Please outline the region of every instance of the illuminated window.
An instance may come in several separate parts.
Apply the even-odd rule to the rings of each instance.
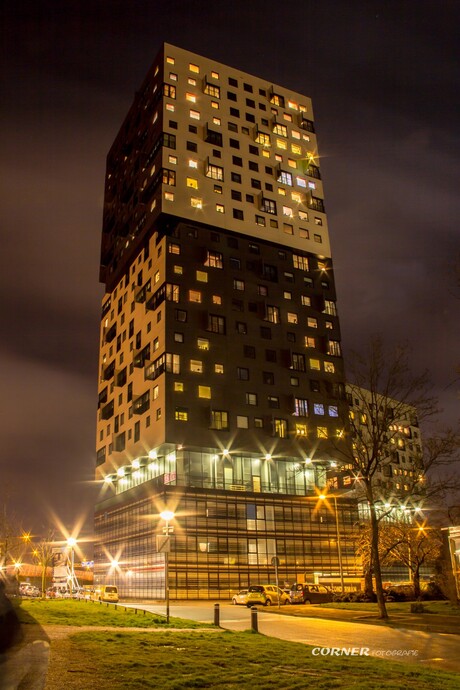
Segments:
[[[305,336],[304,340],[305,346],[305,347],[310,348],[315,348],[316,346],[315,338],[309,336]]]
[[[225,211],[224,205],[220,204],[216,204],[216,211],[219,213],[224,213]]]
[[[198,189],[198,180],[193,178],[187,177],[186,179],[186,183],[187,187],[192,187],[190,188]]]
[[[202,361],[196,360],[190,360],[190,371],[194,373],[203,373],[203,365]]]
[[[189,66],[189,70],[194,73],[198,73],[200,72],[200,68],[196,64],[190,63]]]
[[[200,282],[208,282],[208,276],[207,272],[206,272],[198,270],[196,272],[196,280]]]
[[[287,137],[288,135],[287,126],[279,123],[275,123],[273,127],[273,131],[275,135],[276,134],[280,136]]]
[[[168,246],[168,249],[169,253],[180,255],[181,251],[180,245],[172,243],[171,242]]]
[[[289,122],[292,122],[293,120],[292,115],[288,113],[283,113],[283,119]]]
[[[305,295],[301,295],[301,302],[302,306],[311,306],[311,297]]]
[[[170,112],[175,112],[175,106],[173,104],[167,103],[166,104],[166,110]]]
[[[292,187],[293,183],[292,173],[286,171],[280,170],[279,173],[279,177],[278,175],[277,181]]]
[[[319,415],[324,415],[325,411],[324,409],[324,405],[321,403],[314,403],[314,414]]]
[[[207,399],[211,399],[211,387],[207,386],[203,386],[201,385],[199,386],[198,387],[198,397],[201,398]]]
[[[291,143],[291,152],[297,155],[301,155],[302,151],[302,149],[300,145],[299,144]]]
[[[271,141],[270,136],[269,134],[263,132],[257,131],[255,141],[260,144],[264,146],[269,146],[271,145]]]
[[[249,419],[247,416],[237,415],[237,428],[242,428],[246,429],[249,428]]]
[[[212,303],[217,305],[221,305],[222,303],[222,299],[220,295],[213,295],[212,298]]]
[[[293,209],[289,207],[285,206],[283,206],[283,215],[289,217],[293,217]]]
[[[328,432],[326,427],[322,427],[321,425],[321,427],[317,427],[317,438],[328,438]]]
[[[183,392],[184,390],[184,386],[183,382],[175,381],[174,384],[174,391],[177,392]]]
[[[308,317],[307,320],[307,326],[311,328],[316,328],[318,327],[318,323],[316,318],[312,317]]]
[[[295,313],[288,312],[287,317],[288,323],[294,324],[298,324],[298,315]]]
[[[224,177],[224,171],[223,167],[212,164],[208,160],[205,173],[206,177],[216,180],[223,181]]]
[[[265,320],[276,324],[280,323],[280,311],[278,307],[271,305],[266,305],[265,312]]]
[[[277,139],[276,142],[277,149],[278,148],[282,150],[287,150],[287,143],[286,141],[281,139]]]
[[[300,255],[294,254],[293,255],[293,267],[299,270],[308,271],[309,267],[308,258]]]
[[[314,218],[315,225],[322,226],[323,223],[321,218],[317,217]]]
[[[178,421],[188,421],[188,409],[186,408],[180,407],[176,407],[175,410],[175,420]]]
[[[198,168],[198,161],[193,159],[189,159],[188,163],[189,167],[194,168]]]
[[[277,214],[276,202],[270,199],[264,197],[261,201],[261,209],[263,212],[275,215]]]
[[[244,291],[245,289],[245,284],[243,280],[235,279],[233,281],[233,289],[240,291]]]
[[[175,59],[173,57],[169,56],[167,56],[166,61],[169,65],[170,64],[174,65],[175,63]]]
[[[192,197],[190,203],[193,208],[202,209],[203,205],[203,202],[201,198]]]
[[[186,100],[191,102],[196,103],[196,95],[192,93],[188,92],[186,94]]]
[[[215,117],[213,117],[212,120],[213,124],[220,126],[221,124],[221,118]]]
[[[170,192],[165,192],[164,195],[164,199],[170,201],[174,201],[174,193]]]
[[[286,420],[282,419],[275,418],[274,421],[274,435],[280,438],[287,438],[288,433],[287,424]]]
[[[210,346],[210,343],[208,339],[203,338],[199,338],[198,337],[197,342],[198,349],[203,350],[209,350]]]
[[[308,400],[299,398],[294,398],[294,415],[302,417],[308,417]]]
[[[328,345],[327,354],[335,356],[341,356],[341,347],[340,342],[332,340],[331,339],[328,343]]]
[[[311,358],[310,359],[309,361],[310,369],[315,370],[320,370],[320,360]]]
[[[292,353],[291,356],[291,369],[293,370],[300,371],[304,371],[306,370],[305,363],[305,358],[303,354],[299,353]]]
[[[300,436],[305,437],[307,436],[307,426],[304,424],[295,424],[295,432],[296,436]]]
[[[284,196],[286,196],[286,190],[283,188],[278,188],[278,194]]]
[[[322,243],[322,239],[321,235],[317,234],[314,234],[314,241],[318,243]]]
[[[334,417],[338,417],[338,407],[334,405],[329,405],[328,408],[328,412],[329,416]]]
[[[214,366],[214,372],[217,374],[223,374],[224,372],[224,365],[219,363],[216,363]]]
[[[188,78],[187,82],[189,85],[196,86],[197,84],[197,83],[196,79],[192,78]]]
[[[330,321],[326,320],[325,323],[325,328],[328,329],[333,329],[333,323]]]
[[[177,156],[171,155],[169,155],[168,158],[168,163],[176,165],[177,163]]]
[[[208,251],[206,259],[204,263],[205,266],[213,267],[214,268],[223,269],[223,254],[219,252],[212,251]]]
[[[211,107],[215,109],[219,109],[219,103],[215,101],[212,101],[211,103]]]
[[[213,97],[216,98],[220,99],[220,87],[216,85],[208,83],[205,83],[204,89],[204,93]]]
[[[201,293],[200,291],[193,290],[189,290],[189,294],[188,292],[190,302],[201,303],[202,298]]]
[[[190,110],[190,118],[198,120],[200,120],[200,112],[195,110]]]
[[[221,410],[211,410],[211,428],[217,430],[229,430],[228,412]]]
[[[294,192],[294,191],[291,193],[291,197],[294,202],[301,203],[302,201],[302,195],[298,192]],[[299,219],[300,217],[300,212],[299,214]]]
[[[291,300],[292,300],[292,292],[286,291],[284,291],[283,294],[284,299]]]
[[[256,406],[257,404],[257,394],[253,393],[246,393],[246,404]]]

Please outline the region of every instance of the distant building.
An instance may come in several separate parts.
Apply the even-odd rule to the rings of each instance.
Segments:
[[[348,415],[333,269],[312,106],[309,97],[165,43],[138,93],[108,155],[103,222],[100,277],[106,288],[101,317],[96,477],[105,484],[96,508],[95,577],[101,581],[117,582],[122,596],[159,597],[164,593],[164,555],[156,551],[155,534],[162,529],[159,513],[165,508],[175,512],[170,568],[172,598],[225,597],[250,583],[274,580],[273,556],[280,558],[280,578],[290,582],[320,573],[331,581],[339,582],[335,516],[315,500],[316,492],[325,487],[337,445],[345,442],[342,421]],[[354,502],[345,498],[338,501],[340,530],[349,531],[356,520]],[[352,540],[343,539],[344,575],[356,576]]]

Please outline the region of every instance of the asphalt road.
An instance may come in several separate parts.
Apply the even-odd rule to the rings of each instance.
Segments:
[[[307,644],[321,649],[314,654],[325,655],[325,648],[355,648],[355,655],[366,654],[394,661],[419,664],[460,673],[460,636],[386,627],[381,625],[364,624],[356,621],[342,621],[313,618],[281,616],[275,612],[276,607],[269,609],[258,606],[258,627],[260,633],[289,641]],[[214,602],[183,602],[170,604],[170,615],[205,623],[212,623],[214,619]],[[220,602],[220,627],[237,631],[246,630],[251,627],[251,611],[245,607]],[[163,603],[150,604],[124,604],[164,615],[166,609]]]

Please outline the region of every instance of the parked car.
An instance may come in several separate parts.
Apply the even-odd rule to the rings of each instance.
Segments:
[[[249,587],[248,594],[247,606],[252,606],[259,603],[268,606],[280,603],[281,605],[290,603],[289,596],[285,592],[275,585],[265,584],[267,585],[256,585]]]
[[[19,593],[21,596],[34,597],[40,597],[41,593],[38,587],[29,583],[20,583],[19,588]]]
[[[334,597],[333,592],[323,585],[317,584],[296,583],[296,584],[292,586],[290,593],[290,600],[291,604],[311,604],[332,602]]]
[[[248,589],[244,589],[232,596],[232,604],[235,605],[246,605],[247,607],[248,601]]]

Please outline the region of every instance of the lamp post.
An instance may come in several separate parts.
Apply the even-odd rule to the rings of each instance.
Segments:
[[[173,531],[174,527],[168,524],[173,520],[175,516],[174,512],[166,510],[159,514],[165,524],[163,528],[163,534],[165,535],[161,540],[161,551],[163,551],[165,559],[165,589],[166,611],[166,622],[169,623],[170,612],[169,597],[169,562],[170,540],[170,535]]]
[[[343,570],[342,555],[339,524],[338,517],[338,513],[337,500],[335,495],[330,495],[320,494],[319,499],[323,501],[332,498],[334,502],[334,507],[336,527],[337,547],[338,552],[339,568],[341,587],[341,593],[344,594],[344,577]]]
[[[75,579],[74,560],[74,548],[77,542],[76,538],[70,537],[67,540],[67,545],[70,549],[71,561],[71,578],[70,593],[72,597],[73,591]]]

